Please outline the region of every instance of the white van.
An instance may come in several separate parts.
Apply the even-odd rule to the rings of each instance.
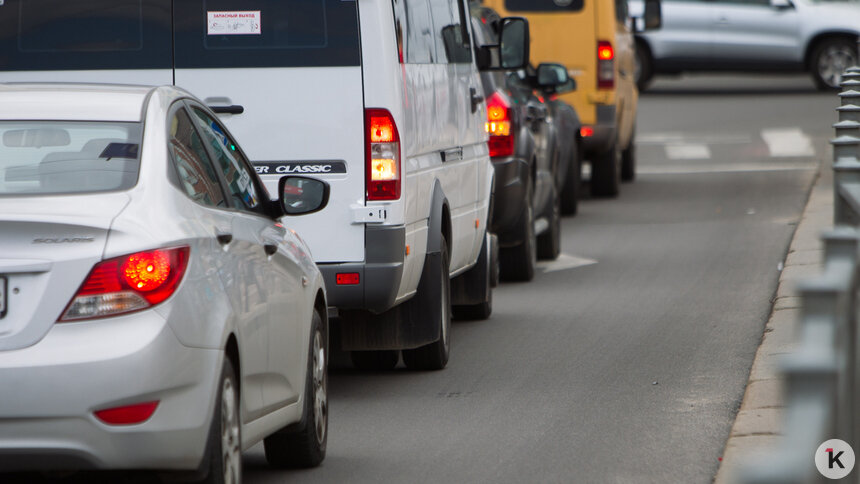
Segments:
[[[487,65],[502,52],[524,65],[527,60],[527,25],[520,18],[507,21],[509,46],[473,50],[466,0],[86,0],[6,0],[0,3],[0,82],[29,81],[110,82],[182,86],[212,107],[240,142],[272,194],[281,175],[294,172],[321,178],[331,185],[330,203],[319,213],[291,219],[290,224],[308,242],[325,278],[330,304],[340,309],[340,347],[353,351],[353,360],[361,367],[394,367],[401,349],[406,366],[418,369],[443,368],[448,360],[451,310],[468,317],[490,316],[494,244],[486,231],[493,184],[485,125],[487,119],[475,57]],[[520,67],[510,60],[505,67]]]

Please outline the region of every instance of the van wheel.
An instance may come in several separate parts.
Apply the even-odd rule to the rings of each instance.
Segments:
[[[328,415],[327,389],[328,347],[328,338],[319,312],[314,310],[311,328],[306,380],[305,384],[303,417],[301,423],[291,425],[280,431],[265,438],[264,443],[266,459],[271,466],[279,468],[308,468],[318,466],[325,458],[327,443]]]
[[[499,256],[500,262],[500,279],[507,281],[518,281],[525,282],[533,280],[537,257],[536,248],[537,243],[534,228],[534,213],[532,205],[532,188],[531,181],[529,179],[525,198],[526,212],[522,222],[521,231],[524,235],[523,240],[518,246],[501,248]]]
[[[537,257],[546,260],[555,260],[559,255],[561,248],[561,206],[560,208],[561,200],[557,193],[553,193],[553,202],[550,213],[549,228],[537,238]]]
[[[433,276],[441,286],[441,296],[438,302],[441,306],[440,329],[440,338],[435,342],[413,349],[401,351],[403,360],[407,368],[414,370],[439,370],[445,368],[449,359],[450,345],[451,319],[449,260],[447,245],[444,235],[441,235],[441,262],[437,273]],[[416,297],[421,297],[420,291]]]
[[[352,351],[350,355],[353,365],[360,370],[369,371],[385,371],[394,369],[399,361],[399,355],[397,350],[374,350],[372,351]]]
[[[596,197],[615,197],[620,193],[621,157],[617,141],[607,151],[594,157],[592,161],[591,194]]]
[[[832,38],[821,42],[812,53],[810,66],[816,86],[821,90],[834,90],[840,88],[843,74],[847,68],[857,64],[858,55],[856,42],[841,38]]]
[[[225,357],[219,384],[210,432],[207,453],[209,457],[209,467],[207,477],[201,482],[205,484],[223,484],[240,483],[242,479],[241,426],[239,411],[239,389],[237,377],[231,361]]]
[[[564,184],[562,188],[561,199],[561,214],[566,215],[575,215],[578,210],[578,201],[580,196],[581,174],[581,165],[582,155],[581,148],[577,147],[572,156]]]
[[[628,146],[621,152],[621,180],[624,182],[630,182],[635,180],[636,172],[636,155],[635,138],[636,128],[634,124],[632,135]]]

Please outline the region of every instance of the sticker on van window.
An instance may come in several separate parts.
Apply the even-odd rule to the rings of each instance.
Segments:
[[[208,35],[261,35],[261,11],[207,11],[207,21],[208,19],[207,32]]]

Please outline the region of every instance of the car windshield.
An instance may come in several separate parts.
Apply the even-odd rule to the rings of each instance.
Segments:
[[[128,189],[135,185],[138,177],[142,128],[141,123],[105,122],[0,121],[0,196],[28,194],[35,195],[102,192]]]

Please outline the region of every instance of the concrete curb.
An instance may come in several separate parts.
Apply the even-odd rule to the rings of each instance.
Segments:
[[[823,250],[820,235],[833,226],[833,172],[829,164],[824,163],[814,183],[800,221],[793,237],[780,277],[773,309],[765,328],[763,338],[754,360],[743,400],[724,450],[721,464],[713,482],[717,484],[726,484],[736,482],[735,475],[744,462],[767,453],[773,449],[781,436],[783,423],[783,381],[778,372],[780,359],[795,348],[795,331],[798,321],[800,304],[795,292],[797,281],[820,273]]]

